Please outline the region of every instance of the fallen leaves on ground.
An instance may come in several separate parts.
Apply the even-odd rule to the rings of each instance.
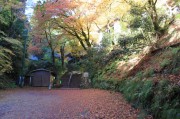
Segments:
[[[120,93],[115,93],[115,92],[93,89],[83,89],[85,90],[77,89],[57,89],[49,90],[46,88],[25,88],[23,89],[18,89],[12,90],[0,91],[0,97],[2,97],[0,100],[0,118],[5,119],[13,118],[14,119],[29,119],[33,118],[52,119],[137,119],[138,110],[132,108],[130,104],[127,103]],[[4,106],[9,107],[4,110]]]

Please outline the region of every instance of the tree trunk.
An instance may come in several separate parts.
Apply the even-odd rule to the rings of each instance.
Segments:
[[[60,47],[61,57],[62,68],[64,68],[64,46],[66,45],[64,45]]]
[[[81,45],[86,52],[87,50],[87,49],[82,40],[80,39],[78,39]]]
[[[85,39],[86,43],[89,49],[90,47],[91,49],[91,44],[89,40],[90,39]]]
[[[151,18],[154,28],[155,31],[158,32],[159,32],[160,28],[158,21],[158,15],[156,10],[156,6],[157,0],[153,1],[154,0],[148,0],[149,6],[149,10]]]
[[[53,50],[51,52],[51,56],[53,65],[55,65],[55,58],[54,53],[55,55],[54,50],[50,49]]]

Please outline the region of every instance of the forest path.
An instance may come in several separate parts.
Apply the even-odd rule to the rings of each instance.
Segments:
[[[137,119],[138,110],[131,107],[131,105],[126,102],[120,93],[117,93],[109,91],[94,89],[55,89],[49,90],[44,87],[26,87],[21,89],[19,88],[16,89],[0,90],[0,119]]]

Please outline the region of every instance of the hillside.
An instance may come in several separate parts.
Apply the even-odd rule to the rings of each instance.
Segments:
[[[153,76],[157,79],[167,78],[168,79],[177,84],[180,79],[180,56],[180,34],[179,36],[180,30],[180,21],[175,21],[170,27],[167,34],[164,35],[157,41],[156,46],[155,48],[150,47],[151,51],[150,49],[139,62],[133,68],[129,73],[129,75],[132,75],[137,73],[141,71],[147,74],[151,72],[156,74]]]
[[[170,27],[167,33],[160,38],[156,43],[151,46],[148,46],[144,47],[142,51],[138,54],[133,54],[128,56],[128,60],[114,61],[116,62],[110,61],[110,62],[104,69],[105,74],[107,79],[116,79],[120,80],[128,77],[136,75],[137,73],[141,73],[144,75],[148,75],[144,77],[152,77],[149,73],[153,73],[152,74],[153,77],[157,79],[157,78],[161,79],[160,77],[166,78],[176,83],[180,80],[180,63],[179,65],[180,57],[180,20],[176,20]],[[118,57],[122,59],[122,54]]]
[[[145,110],[140,113],[140,118],[145,118],[149,115],[156,119],[178,119],[180,112],[180,87],[179,89],[180,83],[180,34],[179,36],[180,30],[180,20],[176,20],[170,27],[167,33],[160,38],[156,43],[151,46],[147,46],[143,48],[143,50],[136,54],[124,55],[120,54],[115,58],[110,59],[109,63],[108,63],[100,70],[96,76],[93,81],[94,87],[103,89],[114,90],[123,93],[124,97],[135,107]]]

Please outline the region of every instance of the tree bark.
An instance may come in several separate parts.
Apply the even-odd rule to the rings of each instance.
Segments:
[[[53,49],[51,49],[52,51],[51,52],[51,56],[53,65],[55,65],[55,58],[54,54],[55,54]]]
[[[157,0],[153,1],[155,0],[148,0],[148,5],[149,3],[148,7],[149,5],[149,11],[150,15],[154,28],[155,31],[158,32],[159,32],[160,28],[158,21],[158,15],[156,10],[156,6]]]
[[[64,51],[65,43],[64,45],[60,47],[61,57],[62,68],[64,68]]]

